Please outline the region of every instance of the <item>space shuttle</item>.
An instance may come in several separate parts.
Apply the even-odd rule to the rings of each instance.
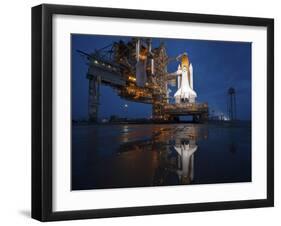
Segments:
[[[175,74],[177,75],[178,90],[177,91],[174,95],[176,103],[194,103],[197,96],[196,92],[193,89],[193,69],[192,65],[189,60],[188,56],[185,52],[184,54],[180,55],[177,59],[181,61],[181,64],[178,65],[178,69]]]

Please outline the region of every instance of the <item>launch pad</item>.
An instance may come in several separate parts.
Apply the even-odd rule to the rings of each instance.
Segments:
[[[208,120],[208,104],[204,103],[186,103],[188,104],[182,103],[184,104],[170,104],[164,105],[164,110],[165,114],[169,115],[170,119],[176,121],[178,121],[180,116],[191,116],[193,117],[193,121],[198,122],[204,122]]]
[[[174,121],[179,120],[179,116],[192,116],[194,121],[205,122],[208,118],[208,103],[197,103],[195,99],[197,95],[193,88],[193,67],[186,53],[184,53],[175,58],[169,58],[163,43],[158,47],[152,49],[152,40],[149,38],[133,38],[126,43],[121,40],[89,54],[78,50],[87,59],[88,69],[87,78],[89,81],[89,86],[88,109],[89,121],[97,122],[100,102],[100,85],[102,84],[110,86],[115,90],[120,97],[130,101],[143,103],[152,104],[152,119],[157,122]],[[169,73],[167,70],[168,63],[175,59],[180,62],[177,72]],[[168,85],[175,86],[177,83],[178,89],[173,98],[169,96],[169,92]]]

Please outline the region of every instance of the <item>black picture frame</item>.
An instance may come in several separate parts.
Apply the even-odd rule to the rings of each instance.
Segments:
[[[149,11],[125,9],[75,6],[57,5],[43,4],[32,8],[32,218],[42,221],[71,220],[76,219],[130,216],[138,215],[161,214],[186,212],[203,211],[237,209],[248,208],[269,207],[274,205],[274,19],[230,16],[209,15],[171,12]],[[267,198],[255,200],[215,202],[188,204],[175,204],[155,206],[87,210],[79,210],[55,212],[52,209],[52,101],[53,96],[52,91],[52,18],[54,14],[74,15],[139,19],[204,23],[236,25],[261,26],[267,28]]]

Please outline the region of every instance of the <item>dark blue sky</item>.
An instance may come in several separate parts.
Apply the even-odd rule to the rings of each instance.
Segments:
[[[159,46],[160,42],[164,42],[169,57],[175,57],[184,52],[188,53],[194,72],[194,88],[198,95],[197,102],[208,102],[210,110],[214,110],[217,114],[220,113],[226,114],[227,91],[230,86],[234,87],[236,91],[237,111],[237,118],[245,120],[251,119],[251,43],[243,42],[229,42],[215,41],[153,38],[153,47]],[[72,40],[71,44],[72,52],[72,115],[73,119],[87,119],[88,110],[87,106],[88,102],[88,80],[86,79],[87,67],[86,62],[76,50],[81,50],[90,53],[95,50],[103,47],[121,39],[125,41],[131,39],[127,37],[116,36],[86,35],[72,34]],[[109,117],[113,115],[132,117],[147,117],[151,116],[151,105],[131,102],[121,99],[111,87],[102,85],[101,90],[99,117]],[[168,66],[168,71],[173,72],[177,70],[178,62],[171,62]],[[169,87],[172,91],[171,96],[176,92],[176,87]],[[128,111],[124,110],[124,104],[128,104]]]

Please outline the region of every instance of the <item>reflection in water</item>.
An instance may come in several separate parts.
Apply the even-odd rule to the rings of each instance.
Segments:
[[[196,137],[198,137],[198,127],[196,131],[196,128],[192,126],[189,134],[185,134],[184,132],[177,134],[176,135],[175,143],[174,148],[177,151],[178,155],[178,168],[177,172],[181,184],[188,184],[193,180],[194,174],[194,154],[198,147],[196,143]],[[207,135],[204,136],[207,137]]]
[[[195,142],[194,140],[190,140],[187,144],[184,140],[180,145],[176,146],[175,147],[175,148],[178,154],[178,168],[177,173],[179,177],[181,184],[188,184],[193,180],[194,172],[193,174],[194,168],[194,153],[197,149],[198,147]]]
[[[170,184],[169,179],[173,178],[173,174],[178,176],[177,184],[189,184],[193,180],[194,162],[194,154],[198,147],[196,143],[197,139],[207,138],[208,134],[207,128],[191,125],[187,126],[182,126],[174,128],[172,127],[165,128],[161,127],[160,128],[156,127],[153,128],[152,137],[146,140],[139,140],[128,142],[128,133],[124,133],[121,137],[123,144],[119,148],[119,153],[130,151],[132,152],[142,150],[147,150],[156,151],[158,154],[157,168],[154,175],[154,179],[152,185],[163,185]],[[124,126],[123,132],[126,128],[126,132],[128,132],[128,126]]]
[[[73,127],[72,158],[72,190],[89,189],[108,188],[179,185],[213,183],[238,182],[251,181],[251,131],[250,127],[246,125],[232,126],[227,125],[219,126],[192,124],[165,124],[161,125],[105,125],[83,126]]]

